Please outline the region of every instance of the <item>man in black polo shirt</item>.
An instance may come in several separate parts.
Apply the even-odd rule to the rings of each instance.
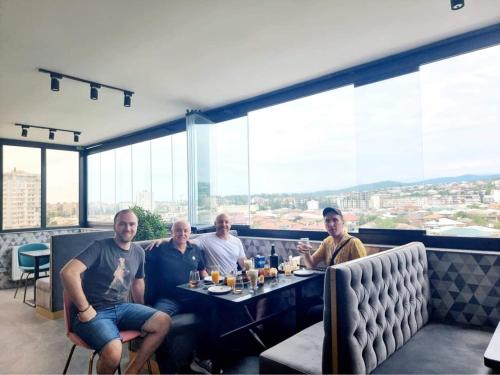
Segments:
[[[169,242],[165,242],[150,251],[147,257],[146,270],[148,303],[158,310],[165,312],[171,316],[184,312],[193,312],[197,310],[193,300],[183,294],[176,286],[188,283],[190,271],[197,270],[200,274],[201,279],[208,275],[205,269],[205,265],[199,248],[188,241],[191,233],[191,228],[189,223],[183,220],[179,220],[174,223],[172,227],[172,238]]]
[[[187,312],[196,313],[201,310],[199,302],[185,296],[176,286],[188,283],[190,272],[195,270],[199,272],[201,279],[207,275],[200,248],[188,241],[191,231],[190,224],[182,219],[174,223],[172,227],[172,239],[149,251],[146,256],[146,293],[147,303],[171,316]],[[175,373],[177,369],[173,368],[173,364],[169,359],[169,345],[166,340],[155,353],[161,373]],[[201,360],[195,356],[190,368],[196,372],[208,373],[211,369],[211,364],[209,360]]]

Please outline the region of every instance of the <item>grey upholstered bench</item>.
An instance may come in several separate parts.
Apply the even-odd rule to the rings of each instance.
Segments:
[[[490,371],[483,363],[483,356],[492,334],[472,327],[458,326],[433,322],[430,302],[431,290],[425,246],[420,243],[411,243],[387,251],[328,268],[325,280],[325,301],[323,346],[319,345],[322,335],[316,335],[307,355],[315,364],[306,364],[304,356],[299,354],[300,343],[304,336],[311,336],[315,326],[308,328],[309,334],[301,332],[282,343],[262,353],[260,357],[261,373],[473,373],[486,373]]]

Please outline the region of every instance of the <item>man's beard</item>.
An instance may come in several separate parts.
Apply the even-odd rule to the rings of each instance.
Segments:
[[[130,242],[132,241],[134,236],[132,234],[126,233],[124,234],[117,234],[116,236],[119,242],[126,243]]]

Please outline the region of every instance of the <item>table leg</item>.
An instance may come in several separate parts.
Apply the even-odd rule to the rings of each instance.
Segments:
[[[303,297],[302,286],[298,284],[295,288],[295,303],[296,323],[296,327],[297,331],[300,331],[304,326],[306,314],[305,313],[303,303]]]
[[[221,352],[222,344],[221,346],[220,327],[219,321],[220,317],[217,313],[217,304],[213,303],[211,307],[211,315],[210,334],[211,340],[209,341],[211,348],[210,352],[210,356],[212,361],[212,373],[217,374],[221,373]]]

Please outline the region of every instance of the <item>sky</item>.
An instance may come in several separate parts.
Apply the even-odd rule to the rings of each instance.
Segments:
[[[251,193],[313,192],[387,180],[409,182],[438,177],[472,174],[500,173],[500,101],[500,63],[500,45],[422,66],[418,72],[359,87],[349,86],[249,113]]]

